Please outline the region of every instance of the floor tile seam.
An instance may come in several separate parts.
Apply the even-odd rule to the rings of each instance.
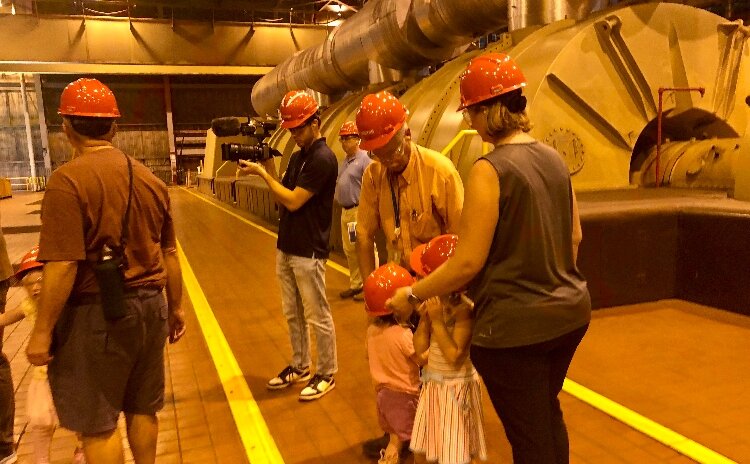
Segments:
[[[283,464],[283,460],[257,404],[247,384],[242,371],[205,296],[182,248],[178,240],[177,245],[186,289],[208,348],[230,408],[234,421],[248,460],[254,464],[268,463],[273,464]]]
[[[174,385],[173,376],[170,374],[169,376],[170,390],[172,409],[171,414],[175,422],[175,428],[176,440],[179,451],[182,447],[182,440],[181,440],[179,424],[177,414],[176,400],[174,390]],[[171,373],[171,357],[168,350],[168,354],[166,357],[167,367]],[[179,458],[180,462],[182,462],[182,458],[180,453]]]
[[[707,447],[664,426],[571,380],[566,378],[564,383],[563,390],[570,395],[642,433],[649,436],[658,442],[701,464],[737,464],[736,462]]]
[[[277,239],[278,235],[274,232],[234,212],[220,206],[210,201],[210,200],[199,194],[191,191],[184,187],[180,187],[180,189],[196,197],[210,205],[213,206],[258,230]],[[336,263],[329,259],[325,261],[327,266],[348,277],[350,276],[349,270],[343,266]]]

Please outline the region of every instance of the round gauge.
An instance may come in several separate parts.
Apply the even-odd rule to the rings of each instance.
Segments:
[[[544,142],[557,150],[562,156],[566,164],[571,175],[575,174],[583,168],[585,158],[584,155],[584,147],[580,138],[572,131],[568,129],[560,128],[554,130],[544,138]]]

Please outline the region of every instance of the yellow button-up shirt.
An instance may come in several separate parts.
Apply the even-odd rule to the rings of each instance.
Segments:
[[[372,162],[365,171],[363,175],[359,209],[357,215],[357,235],[372,238],[377,230],[383,228],[386,237],[389,261],[394,261],[408,268],[409,257],[413,249],[436,236],[447,233],[457,233],[464,197],[462,181],[456,169],[449,159],[437,152],[412,143],[410,159],[404,171],[394,176],[379,162]],[[398,232],[395,217],[396,208],[400,212],[400,227]],[[395,207],[392,197],[392,189],[397,199]]]

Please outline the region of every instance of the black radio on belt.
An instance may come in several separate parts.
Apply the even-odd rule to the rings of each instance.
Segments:
[[[117,252],[105,244],[101,250],[100,255],[94,267],[94,272],[98,283],[102,307],[105,319],[110,320],[118,320],[126,315],[125,307],[124,294],[125,290],[124,281],[123,257],[122,253]]]

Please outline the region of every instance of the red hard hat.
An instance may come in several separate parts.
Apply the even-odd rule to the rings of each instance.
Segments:
[[[393,263],[388,263],[373,271],[367,278],[364,283],[364,287],[365,309],[370,316],[381,316],[390,314],[393,312],[385,306],[386,301],[392,297],[397,289],[412,285],[414,280],[410,273],[404,268]]]
[[[21,280],[26,273],[34,269],[43,267],[43,263],[37,261],[37,258],[39,250],[39,246],[34,246],[30,251],[25,254],[21,260],[16,272],[15,276],[17,280]]]
[[[422,261],[422,257],[426,244],[421,244],[415,248],[412,252],[410,256],[410,266],[414,272],[423,277],[426,275],[424,271]]]
[[[460,85],[461,101],[458,112],[470,106],[522,87],[526,86],[526,80],[523,74],[516,64],[508,55],[501,53],[488,53],[472,59],[460,77]]]
[[[421,275],[428,275],[454,255],[458,242],[458,236],[454,234],[446,234],[435,237],[426,244],[419,247],[412,253],[411,259],[411,263],[414,270]],[[421,254],[415,257],[414,253],[422,247]]]
[[[304,91],[289,91],[283,98],[279,108],[280,114],[282,120],[281,127],[285,129],[289,129],[297,127],[301,125],[316,113],[318,109],[318,103],[312,96]]]
[[[369,94],[364,97],[356,116],[356,122],[361,140],[361,148],[368,151],[379,148],[388,143],[395,133],[401,129],[408,115],[408,111],[395,96],[385,90],[374,94]]]
[[[107,118],[119,118],[120,114],[115,96],[109,88],[96,79],[84,78],[80,78],[66,86],[62,92],[58,114],[65,116],[77,116]]]
[[[353,121],[346,121],[341,127],[339,132],[339,136],[344,137],[342,136],[347,136],[354,135],[359,136],[359,132],[355,122]]]

